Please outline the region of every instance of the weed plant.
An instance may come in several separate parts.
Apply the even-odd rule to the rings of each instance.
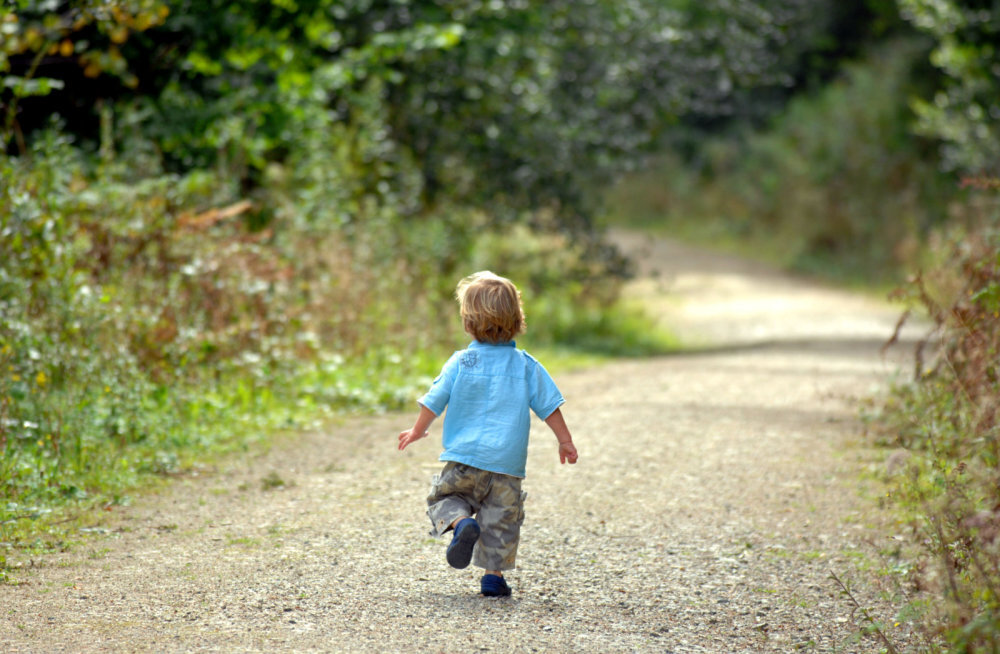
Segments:
[[[930,316],[934,329],[918,350],[915,381],[895,386],[880,415],[879,439],[883,445],[899,449],[893,457],[892,496],[908,520],[921,553],[912,573],[912,581],[936,600],[925,603],[923,621],[931,642],[947,642],[947,652],[1000,651],[1000,413],[1000,203],[996,195],[981,197],[967,211],[977,217],[971,227],[955,228],[941,236],[934,251],[939,255],[937,265],[912,279],[899,295]]]

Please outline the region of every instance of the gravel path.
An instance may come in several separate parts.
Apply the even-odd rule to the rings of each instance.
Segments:
[[[878,652],[878,641],[856,637],[860,626],[829,575],[854,580],[857,598],[888,624],[900,650],[909,636],[891,623],[892,610],[860,568],[892,543],[892,530],[876,509],[878,487],[860,473],[874,465],[860,438],[855,401],[877,389],[897,365],[878,355],[898,313],[871,300],[787,278],[763,267],[624,232],[615,237],[642,262],[641,274],[627,292],[703,349],[686,355],[615,363],[556,377],[568,401],[564,411],[582,456],[577,466],[559,466],[554,438],[536,421],[528,461],[526,521],[509,600],[478,597],[478,571],[449,569],[444,559],[444,541],[429,538],[423,503],[439,448],[428,439],[396,453],[396,434],[413,420],[411,414],[348,420],[328,431],[295,437],[260,456],[234,460],[212,475],[182,479],[165,491],[107,515],[106,534],[27,570],[18,586],[0,586],[0,652],[200,651],[465,652],[469,651],[664,652]]]

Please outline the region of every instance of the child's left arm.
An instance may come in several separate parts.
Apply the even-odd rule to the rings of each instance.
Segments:
[[[421,404],[419,414],[412,428],[399,434],[399,440],[398,449],[403,450],[411,443],[424,437],[427,436],[427,430],[430,425],[437,416],[429,409]]]
[[[559,454],[561,463],[566,463],[575,464],[578,459],[578,453],[572,441],[572,437],[561,411],[558,407],[544,420],[555,435],[559,443]]]

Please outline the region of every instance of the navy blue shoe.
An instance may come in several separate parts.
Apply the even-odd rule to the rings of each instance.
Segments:
[[[488,597],[501,597],[510,596],[512,591],[502,576],[487,574],[481,578],[481,594]]]
[[[462,569],[468,566],[471,561],[473,549],[480,536],[480,528],[477,522],[471,518],[466,518],[459,522],[454,529],[454,536],[447,549],[446,556],[449,565],[458,569]]]

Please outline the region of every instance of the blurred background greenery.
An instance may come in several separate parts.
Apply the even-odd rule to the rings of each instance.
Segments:
[[[443,354],[463,341],[451,295],[459,277],[486,267],[508,275],[524,289],[530,328],[527,347],[571,349],[572,356],[662,354],[676,345],[617,297],[630,265],[602,236],[607,225],[639,226],[764,256],[794,270],[881,291],[907,280],[900,293],[933,318],[941,354],[876,412],[880,440],[911,452],[913,486],[898,492],[934,558],[972,585],[942,584],[948,607],[926,619],[937,636],[972,647],[991,642],[998,630],[997,475],[998,176],[1000,172],[1000,4],[992,0],[327,0],[7,0],[0,9],[0,529],[4,546],[54,546],[36,527],[52,511],[126,501],[125,491],[150,478],[182,473],[278,429],[307,427],[340,410],[381,410],[405,405],[436,371]],[[932,498],[911,490],[925,483],[942,491]],[[941,408],[943,417],[928,428],[927,407]],[[952,494],[959,465],[969,485]]]

